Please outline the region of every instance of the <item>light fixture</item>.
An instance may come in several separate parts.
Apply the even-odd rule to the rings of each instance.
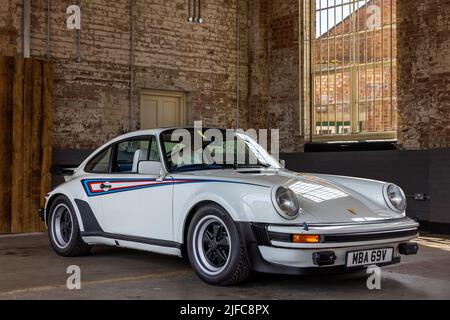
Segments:
[[[188,22],[193,22],[194,18],[193,18],[191,9],[192,7],[191,0],[188,0]]]
[[[188,22],[197,23],[201,24],[205,22],[201,15],[201,0],[188,0],[188,16],[187,20]]]

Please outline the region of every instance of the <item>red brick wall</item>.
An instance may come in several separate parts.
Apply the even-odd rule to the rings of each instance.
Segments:
[[[18,38],[20,31],[20,27],[21,21],[20,16],[21,12],[16,0],[1,0],[0,3],[0,55],[4,55],[9,56],[15,55],[19,43]]]
[[[398,53],[399,67],[398,71],[399,121],[399,128],[398,132],[399,144],[406,149],[423,149],[450,148],[450,0],[436,0],[418,1],[398,0]]]
[[[250,60],[249,81],[249,124],[256,123],[256,128],[275,128],[280,129],[280,150],[284,152],[292,152],[302,150],[304,139],[300,135],[299,75],[299,0],[256,0],[251,2],[250,19],[251,23],[249,54]]]
[[[187,22],[188,11],[187,7],[188,1],[136,0],[135,66],[136,80],[132,113],[132,129],[139,129],[139,99],[141,90],[151,89],[184,91],[188,93],[188,121],[203,120],[207,126],[235,126],[236,112],[236,0],[202,0],[202,13],[205,23],[201,25]],[[66,29],[66,8],[76,2],[69,0],[52,1],[51,36],[51,53],[55,63],[55,129],[54,148],[93,148],[128,129],[130,62],[130,9],[128,0],[115,1],[97,0],[81,1],[82,20],[81,41],[81,63],[76,62],[76,32]],[[46,57],[47,0],[33,0],[32,5],[31,34],[31,54],[35,57]],[[240,99],[241,103],[241,125],[246,127],[247,75],[247,1],[241,1]]]
[[[187,23],[187,0],[137,0],[136,45],[136,87],[134,93],[133,128],[139,128],[139,92],[144,89],[177,90],[188,92],[188,120],[202,119],[210,126],[234,126],[236,110],[236,53],[235,46],[236,0],[202,0],[205,24],[201,25]],[[65,29],[66,8],[75,2],[70,0],[53,1],[51,24],[51,51],[55,64],[55,148],[92,148],[128,129],[130,61],[130,24],[129,1],[82,0],[81,64],[76,62],[75,32]],[[298,14],[299,0],[253,0],[241,2],[240,100],[241,104],[241,127],[281,128],[281,152],[302,151],[303,139],[300,135]],[[399,142],[404,149],[420,149],[449,147],[450,55],[449,31],[450,5],[447,0],[418,1],[398,0],[398,54]],[[21,53],[21,0],[0,0],[0,55]],[[47,0],[32,0],[31,53],[33,57],[46,57],[46,26]]]

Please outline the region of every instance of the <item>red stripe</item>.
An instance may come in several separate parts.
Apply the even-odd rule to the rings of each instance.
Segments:
[[[100,190],[95,190],[93,189],[93,185],[100,184],[107,182],[109,181],[107,180],[99,182],[97,181],[88,182],[88,186],[90,190],[91,193],[99,193],[118,190],[122,190],[134,188],[139,187],[144,187],[154,185],[165,185],[173,183],[187,182],[191,182],[194,180],[184,179],[179,179],[177,180],[161,181],[135,180],[125,180],[109,182],[112,186],[108,191]],[[118,184],[127,183],[135,183],[137,182],[147,182],[146,184],[142,184],[131,186],[113,187],[114,183]]]

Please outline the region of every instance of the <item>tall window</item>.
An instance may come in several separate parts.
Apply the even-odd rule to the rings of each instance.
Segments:
[[[311,82],[309,86],[309,112],[312,141],[389,139],[396,138],[397,120],[396,75],[396,0],[305,0],[305,14],[309,15],[305,32],[310,49],[305,51],[309,65],[306,70],[311,76]]]

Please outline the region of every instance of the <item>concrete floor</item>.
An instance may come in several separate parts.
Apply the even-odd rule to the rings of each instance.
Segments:
[[[184,260],[177,258],[142,252],[98,246],[89,256],[77,258],[62,258],[53,253],[46,234],[0,236],[0,299],[450,299],[450,238],[435,236],[422,237],[419,241],[421,246],[419,255],[404,257],[402,264],[383,268],[381,290],[371,291],[366,288],[366,272],[339,275],[298,277],[269,275],[257,275],[241,286],[221,288],[210,286],[199,280]],[[66,285],[66,268],[70,265],[80,265],[82,274],[82,290],[67,290]]]

